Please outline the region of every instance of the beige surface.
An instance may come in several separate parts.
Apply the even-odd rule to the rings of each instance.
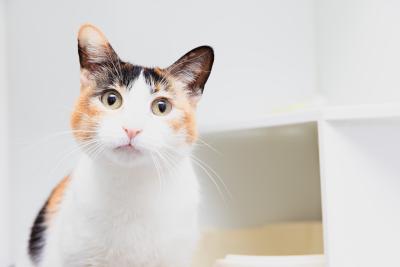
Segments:
[[[194,258],[194,262],[193,267],[212,267],[216,259],[224,258],[228,254],[261,255],[290,255],[313,254],[319,254],[323,253],[323,249],[322,226],[320,222],[305,222],[303,223],[295,223],[273,224],[255,228],[239,229],[217,230],[208,230],[204,232],[202,239],[199,244],[198,250]]]
[[[306,255],[284,256],[254,256],[232,255],[228,255],[225,259],[219,260],[215,263],[214,267],[279,267],[326,267],[326,263],[325,256],[322,254],[318,255]]]

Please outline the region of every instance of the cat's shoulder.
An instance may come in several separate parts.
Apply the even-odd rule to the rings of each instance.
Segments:
[[[58,211],[64,195],[67,188],[70,182],[70,176],[68,175],[63,178],[55,187],[52,191],[44,204],[38,213],[31,228],[31,233],[30,235],[28,249],[29,255],[33,262],[39,261],[42,255],[46,242],[46,236],[54,216]]]

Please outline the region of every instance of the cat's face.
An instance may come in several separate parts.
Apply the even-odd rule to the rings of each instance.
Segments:
[[[102,158],[124,165],[136,164],[145,159],[162,155],[167,157],[177,153],[185,153],[196,140],[197,136],[195,117],[196,105],[201,96],[213,64],[213,50],[209,47],[203,46],[190,51],[168,68],[147,68],[130,64],[121,60],[112,48],[101,31],[91,25],[83,25],[79,31],[78,42],[81,70],[81,93],[72,116],[71,124],[74,131],[74,135],[82,149],[93,158]]]

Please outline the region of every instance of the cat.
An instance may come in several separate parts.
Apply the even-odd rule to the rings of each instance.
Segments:
[[[81,73],[80,81],[81,85],[80,94],[71,117],[72,133],[83,153],[75,169],[57,185],[38,214],[31,229],[28,251],[31,266],[42,267],[104,267],[108,266],[125,267],[188,267],[199,236],[197,217],[197,207],[199,203],[199,186],[190,161],[191,148],[197,138],[195,111],[213,66],[214,54],[212,47],[203,46],[193,49],[167,68],[150,68],[131,64],[120,59],[101,30],[90,24],[84,24],[78,32],[78,50]]]

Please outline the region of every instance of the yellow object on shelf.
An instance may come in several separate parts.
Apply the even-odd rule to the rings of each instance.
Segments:
[[[223,259],[217,260],[214,267],[325,267],[326,263],[324,255],[306,255],[284,256],[257,256],[229,255]]]
[[[217,259],[222,259],[229,254],[268,256],[298,255],[319,254],[323,254],[323,239],[322,226],[321,222],[297,222],[295,223],[290,223],[272,224],[264,226],[251,228],[231,229],[217,229],[205,231],[199,244],[197,252],[194,258],[193,267],[212,267]]]

